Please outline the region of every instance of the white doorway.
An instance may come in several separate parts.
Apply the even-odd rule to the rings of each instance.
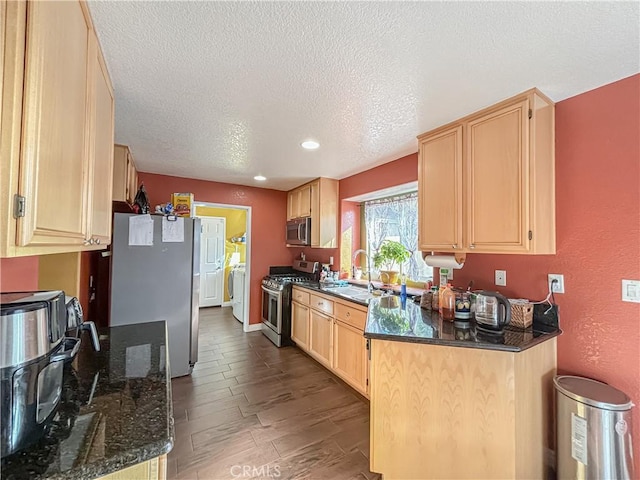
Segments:
[[[226,219],[218,217],[201,217],[202,231],[201,235],[200,296],[200,306],[204,307],[221,306],[223,301],[224,287],[225,237],[225,225]]]
[[[261,323],[254,324],[250,324],[251,300],[251,242],[252,236],[251,232],[252,210],[250,206],[195,201],[192,215],[202,219],[209,218],[206,214],[202,214],[198,213],[198,207],[205,209],[212,208],[210,209],[241,210],[246,212],[245,229],[246,236],[245,243],[245,252],[246,256],[245,269],[245,280],[243,300],[244,306],[242,323],[244,332],[256,331],[261,329]]]

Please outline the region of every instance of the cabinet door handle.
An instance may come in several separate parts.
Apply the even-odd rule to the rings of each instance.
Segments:
[[[101,241],[99,238],[95,240],[95,243],[99,245],[101,242]]]
[[[453,244],[452,247],[454,249],[458,248],[457,247],[457,244]]]
[[[347,312],[346,315],[346,317],[350,317],[350,312]]]
[[[475,247],[475,245],[474,244],[470,244],[469,248],[472,249],[476,248]]]
[[[85,239],[83,243],[85,244],[83,245],[88,245],[90,244],[90,240],[89,239]]]

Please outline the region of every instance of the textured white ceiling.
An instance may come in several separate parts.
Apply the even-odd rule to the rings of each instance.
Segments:
[[[131,145],[138,168],[143,171],[287,190],[317,176],[341,178],[417,151],[416,135],[536,85],[555,102],[640,71],[640,3],[636,2],[486,2],[143,2],[91,0],[90,6],[116,92],[116,142]],[[317,151],[303,151],[298,144],[309,137],[322,144]],[[259,184],[252,179],[258,173],[269,179]]]

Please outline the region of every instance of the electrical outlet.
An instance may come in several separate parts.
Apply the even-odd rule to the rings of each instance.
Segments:
[[[640,280],[622,280],[622,300],[628,302],[640,303]]]
[[[495,285],[498,286],[506,286],[506,271],[502,270],[495,270]]]
[[[565,293],[564,284],[564,274],[548,274],[548,283],[550,286],[550,290],[554,293]],[[553,280],[556,280],[556,282],[552,284]]]

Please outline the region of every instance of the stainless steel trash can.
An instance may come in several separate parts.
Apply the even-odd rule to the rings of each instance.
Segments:
[[[606,384],[586,378],[574,376],[555,376],[554,381],[556,392],[557,420],[557,478],[562,480],[569,479],[619,480],[632,479],[634,474],[634,466],[632,448],[632,431],[631,412],[633,404],[626,394]]]

